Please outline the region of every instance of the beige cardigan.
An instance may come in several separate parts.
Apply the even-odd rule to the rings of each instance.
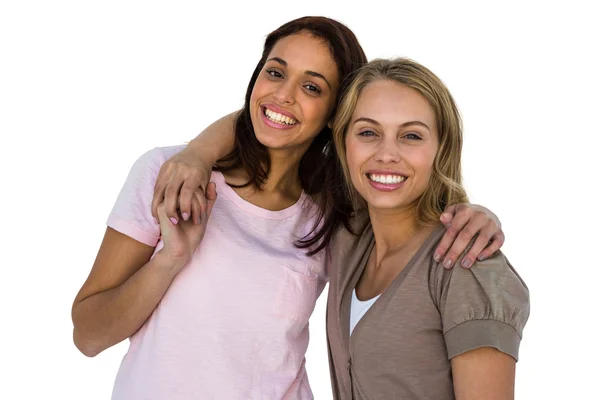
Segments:
[[[373,234],[369,223],[363,225],[356,237],[344,231],[337,234],[331,247],[330,282],[327,310],[327,334],[330,368],[334,398],[339,400],[354,399],[404,399],[442,400],[454,398],[450,359],[464,352],[484,346],[494,347],[517,359],[522,332],[529,315],[529,295],[527,287],[501,252],[492,258],[478,263],[468,271],[460,267],[460,259],[452,270],[447,270],[433,260],[433,251],[446,230],[441,224],[430,236],[403,270],[377,300],[358,323],[349,338],[351,295],[362,273],[374,244]]]

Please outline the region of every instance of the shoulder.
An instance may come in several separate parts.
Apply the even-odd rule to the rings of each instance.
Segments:
[[[449,350],[449,355],[456,355],[473,348],[487,346],[494,347],[518,360],[519,343],[530,312],[529,291],[525,283],[502,252],[498,252],[493,257],[476,263],[469,269],[456,266],[445,273],[446,277],[440,287],[440,307],[444,332]]]
[[[136,160],[135,165],[141,166],[148,165],[156,165],[160,166],[167,160],[184,149],[186,145],[176,145],[174,146],[160,147],[156,147],[145,152]]]
[[[144,186],[149,185],[154,185],[155,182],[161,167],[168,159],[185,148],[185,144],[180,146],[158,147],[149,150],[140,155],[135,161],[130,169],[127,181],[127,184],[140,185]]]

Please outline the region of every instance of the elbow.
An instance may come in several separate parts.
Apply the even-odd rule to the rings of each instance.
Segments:
[[[77,349],[84,355],[91,358],[96,356],[101,353],[105,349],[95,340],[82,334],[76,327],[73,331],[73,341]]]
[[[84,355],[91,358],[96,356],[104,350],[101,346],[101,341],[94,333],[94,329],[87,326],[85,318],[80,307],[75,304],[72,309],[73,334],[72,336],[75,347]]]

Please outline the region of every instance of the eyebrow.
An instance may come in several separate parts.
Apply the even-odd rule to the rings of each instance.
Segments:
[[[321,74],[317,72],[309,70],[307,70],[303,72],[307,75],[315,77],[320,78],[326,82],[327,86],[331,89],[331,86],[327,79]],[[274,61],[286,67],[288,66],[287,62],[284,60],[278,57],[273,57],[269,59],[265,62]]]
[[[400,125],[399,127],[402,128],[413,125],[416,125],[421,126],[425,128],[430,131],[432,131],[431,130],[428,125],[420,121],[409,121]],[[377,121],[370,118],[365,117],[361,117],[354,120],[353,125],[359,122],[365,122],[373,124],[378,126],[382,125]]]

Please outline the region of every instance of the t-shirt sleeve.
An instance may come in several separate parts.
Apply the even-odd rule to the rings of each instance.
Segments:
[[[158,147],[142,155],[133,165],[108,218],[107,225],[113,229],[149,246],[155,247],[160,239],[160,226],[155,222],[151,213],[151,206],[156,179],[161,166],[166,159]]]
[[[440,266],[439,283],[439,307],[442,318],[442,323],[449,359],[468,351],[483,347],[492,347],[511,356],[517,361],[523,330],[529,316],[530,309],[528,288],[502,253],[498,252],[495,256],[484,261],[478,262],[470,269],[460,267],[460,259],[452,270],[446,271]]]

